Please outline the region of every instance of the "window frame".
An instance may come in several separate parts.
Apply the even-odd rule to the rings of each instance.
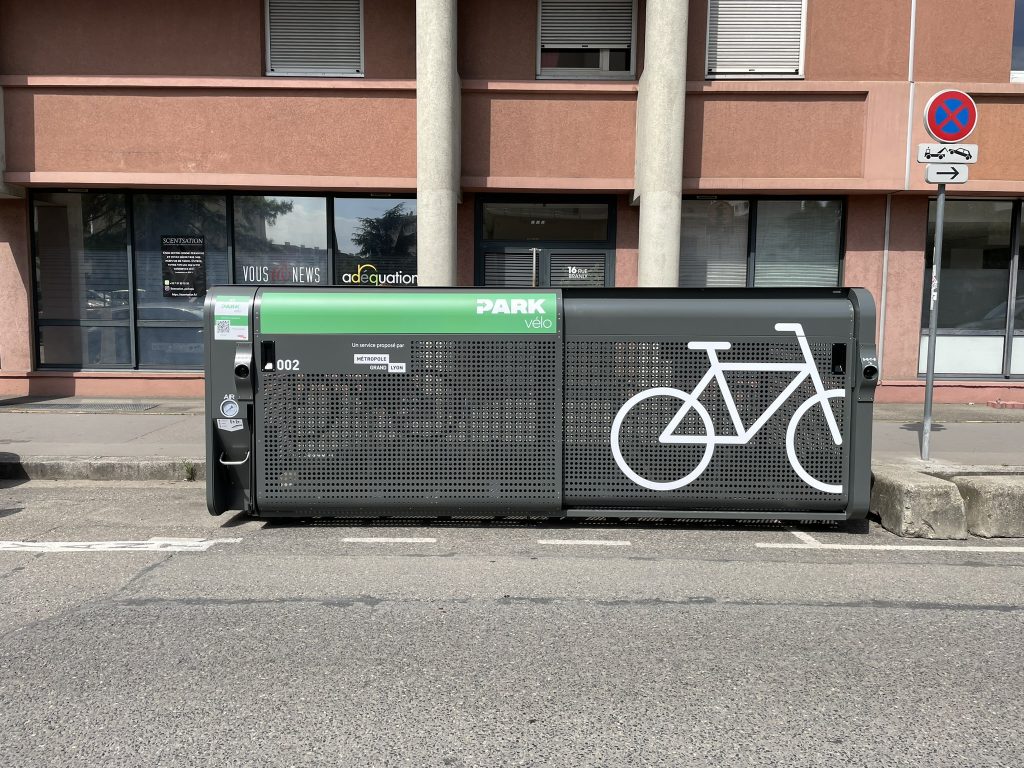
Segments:
[[[614,71],[608,70],[610,48],[600,48],[580,47],[579,50],[599,50],[602,69],[552,68],[542,68],[542,31],[543,0],[537,0],[536,57],[536,80],[605,80],[628,81],[636,79],[637,65],[637,28],[638,0],[632,0],[632,20],[629,52],[630,56],[630,67],[628,71]]]
[[[1010,82],[1024,82],[1024,69],[1018,70],[1013,69],[1013,39],[1017,30],[1017,23],[1024,25],[1024,17],[1018,18],[1017,8],[1019,0],[1014,5],[1013,21],[1011,27],[1011,59]],[[1024,11],[1024,6],[1020,9]]]
[[[1004,341],[1000,373],[935,373],[935,379],[950,381],[1017,381],[1024,380],[1024,373],[1013,373],[1013,339],[1024,336],[1024,328],[1016,325],[1016,311],[1012,311],[1024,288],[1021,250],[1024,245],[1024,220],[1024,197],[986,197],[966,196],[947,198],[947,202],[958,201],[1011,202],[1010,259],[1008,266],[1007,311],[1006,323],[1002,329],[988,329],[936,328],[936,344],[942,337],[999,337]],[[928,284],[932,269],[928,262],[934,259],[934,253],[926,246],[922,271],[923,286]],[[919,347],[929,337],[929,329],[923,318],[919,336]],[[919,352],[918,367],[918,379],[922,380],[926,378],[923,361]],[[926,210],[926,242],[933,237],[929,215]],[[929,210],[932,204],[937,202],[937,197],[929,195]],[[922,317],[925,315],[922,296]]]
[[[807,28],[808,0],[802,0],[801,11],[801,22],[798,71],[794,73],[775,73],[765,72],[729,73],[711,72],[710,60],[711,44],[711,16],[713,5],[719,0],[708,0],[707,8],[705,44],[704,77],[707,80],[800,80],[805,79]]]
[[[358,0],[359,4],[359,67],[354,70],[333,70],[328,68],[304,70],[275,71],[272,67],[270,8],[271,0],[263,0],[264,54],[264,75],[271,77],[307,77],[330,78],[365,78],[365,0]]]
[[[845,264],[849,203],[849,197],[844,195],[718,195],[692,194],[683,196],[683,200],[702,200],[745,201],[749,203],[745,285],[733,290],[743,290],[757,287],[754,283],[756,275],[756,238],[758,219],[758,203],[765,201],[838,201],[841,205],[841,220],[839,232],[837,283],[836,287],[843,287],[845,279]],[[680,249],[680,262],[684,256]],[[680,246],[682,236],[680,232]]]
[[[607,239],[603,241],[559,240],[543,240],[529,241],[533,247],[543,250],[603,250],[607,253],[605,262],[606,288],[615,287],[618,244],[618,208],[616,195],[540,193],[536,194],[500,192],[476,194],[474,204],[474,240],[473,287],[486,288],[484,254],[488,248],[510,248],[525,241],[517,240],[484,239],[484,205],[490,203],[539,203],[566,204],[579,203],[608,204],[608,224]]]

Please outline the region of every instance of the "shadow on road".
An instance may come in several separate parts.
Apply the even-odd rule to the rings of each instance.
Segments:
[[[279,518],[262,520],[264,529],[295,528],[425,528],[450,529],[513,528],[545,530],[597,529],[606,528],[647,530],[652,529],[687,530],[742,530],[755,531],[792,529],[813,532],[844,532],[860,535],[869,534],[869,520],[857,520],[831,522],[809,521],[744,520],[663,519],[643,518],[573,518],[511,517],[459,517],[418,518],[414,517],[388,518]],[[234,527],[248,521],[260,520],[240,513],[225,523],[223,527]]]

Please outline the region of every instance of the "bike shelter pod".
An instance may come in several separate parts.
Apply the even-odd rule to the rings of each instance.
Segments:
[[[871,409],[877,377],[874,304],[864,289],[641,290],[325,289],[234,287],[211,289],[206,302],[206,389],[209,511],[240,510],[263,517],[494,516],[517,515],[843,520],[866,515],[870,492]]]

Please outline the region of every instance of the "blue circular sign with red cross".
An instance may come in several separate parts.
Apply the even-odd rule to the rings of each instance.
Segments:
[[[960,142],[967,138],[975,129],[977,122],[977,107],[974,101],[967,93],[957,90],[944,90],[933,95],[925,107],[925,125],[930,135],[938,141],[948,143]]]

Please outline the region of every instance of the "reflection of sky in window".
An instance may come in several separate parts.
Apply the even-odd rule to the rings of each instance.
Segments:
[[[274,225],[266,225],[267,239],[276,244],[290,243],[294,246],[325,249],[327,245],[326,202],[325,198],[315,198],[267,196],[266,200],[291,202],[293,206],[291,212],[278,216]]]
[[[351,198],[336,198],[334,202],[335,218],[335,230],[339,250],[343,253],[356,253],[360,248],[353,243],[352,239],[359,226],[359,218],[376,218],[397,205],[403,204],[407,213],[416,214],[416,199],[401,199],[397,198],[379,199]]]
[[[1024,0],[1015,0],[1013,34],[1012,43],[1013,47],[1012,54],[1012,71],[1024,71]]]

